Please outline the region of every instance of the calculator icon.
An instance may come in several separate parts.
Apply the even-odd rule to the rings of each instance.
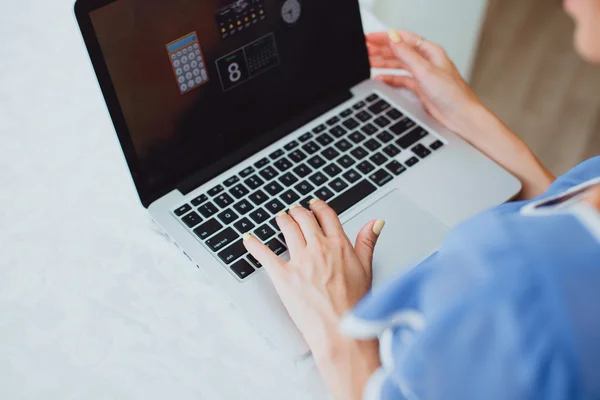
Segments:
[[[170,43],[166,46],[169,58],[178,87],[182,95],[195,89],[209,81],[207,69],[198,38],[197,33],[193,32],[179,39]]]

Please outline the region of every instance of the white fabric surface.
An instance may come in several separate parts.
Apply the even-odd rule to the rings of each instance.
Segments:
[[[287,360],[262,339],[219,291],[154,227],[138,200],[74,18],[71,0],[1,0],[0,5],[0,292],[0,399],[322,399],[328,397],[311,361]],[[376,29],[376,21],[369,19],[367,30]]]

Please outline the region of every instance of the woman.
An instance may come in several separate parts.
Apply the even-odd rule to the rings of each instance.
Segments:
[[[536,159],[524,143],[480,103],[441,48],[409,32],[368,34],[367,41],[373,68],[406,68],[412,77],[378,76],[384,83],[413,90],[435,118],[517,176],[523,184],[522,202],[507,204],[487,212],[456,228],[442,245],[439,252],[396,281],[370,294],[372,253],[385,221],[372,221],[359,233],[355,247],[349,242],[334,211],[323,201],[313,200],[310,211],[296,206],[276,218],[289,246],[291,260],[285,264],[256,238],[245,234],[245,246],[264,265],[289,312],[311,348],[319,369],[335,399],[383,398],[388,399],[551,399],[600,398],[600,312],[596,311],[600,290],[600,156],[587,162],[557,180]],[[600,0],[566,0],[565,7],[577,22],[576,43],[580,54],[590,61],[600,63]]]

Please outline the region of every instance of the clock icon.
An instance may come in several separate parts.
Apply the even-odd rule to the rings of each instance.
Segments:
[[[297,0],[286,0],[282,7],[281,14],[283,19],[286,23],[291,24],[296,23],[299,19],[301,15],[301,3]]]

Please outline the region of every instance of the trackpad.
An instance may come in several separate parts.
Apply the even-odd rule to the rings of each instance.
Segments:
[[[419,207],[411,200],[398,191],[395,190],[373,204],[344,224],[344,230],[353,242],[363,226],[372,220],[381,219],[386,220],[386,225],[376,246],[374,260],[374,286],[381,283],[406,271],[417,263],[435,252],[447,234],[449,229],[437,218]]]

